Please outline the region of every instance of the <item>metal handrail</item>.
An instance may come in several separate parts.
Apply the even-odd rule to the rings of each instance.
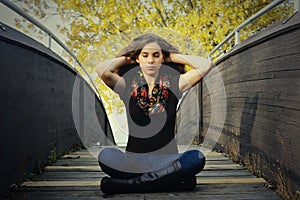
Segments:
[[[212,59],[212,54],[216,52],[219,49],[234,36],[235,36],[235,45],[241,44],[240,43],[240,30],[242,29],[253,21],[269,11],[278,5],[284,2],[286,0],[274,0],[273,2],[269,4],[265,7],[250,17],[242,23],[236,28],[220,43],[208,54],[208,58],[211,59]],[[299,0],[295,0],[295,4],[298,2],[299,5]],[[296,11],[296,6],[295,9]]]
[[[26,13],[21,9],[17,6],[11,2],[7,0],[0,0],[0,2],[23,17],[42,30],[47,34],[48,34],[49,38],[48,48],[51,49],[51,43],[52,39],[58,43],[63,49],[71,55],[74,60],[73,68],[74,67],[75,69],[76,63],[79,65],[86,75],[91,82],[96,94],[97,94],[98,98],[101,98],[98,90],[94,82],[91,77],[83,66],[73,52],[71,52],[63,42],[57,37],[56,37],[54,33],[50,31],[50,30],[35,19]]]

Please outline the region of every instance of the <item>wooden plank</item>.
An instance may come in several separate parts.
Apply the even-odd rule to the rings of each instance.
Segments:
[[[59,160],[52,165],[53,166],[67,166],[65,167],[72,166],[86,166],[84,165],[91,166],[97,166],[99,165],[97,161],[93,160],[86,160],[78,159],[66,160],[62,159],[64,160]],[[228,159],[207,159],[206,161],[206,165],[210,165],[225,164],[233,164],[232,160]]]
[[[242,170],[209,170],[205,170],[196,175],[200,177],[256,177],[249,172],[250,171]]]
[[[16,196],[16,199],[45,200],[70,200],[68,199],[77,200],[92,200],[107,199],[109,198],[117,200],[125,200],[142,199],[147,200],[147,199],[174,200],[183,200],[181,199],[190,200],[200,199],[213,200],[225,199],[236,200],[280,200],[280,198],[271,194],[250,194],[246,193],[236,194],[227,194],[229,193],[221,194],[207,194],[195,193],[197,194],[185,192],[183,193],[178,192],[170,193],[158,193],[136,194],[120,194],[116,195],[106,196],[101,193],[100,194],[96,192],[92,194],[88,194],[75,192],[71,193],[48,192],[46,193],[32,193],[26,194],[26,196],[22,195]]]
[[[87,158],[91,158],[96,160],[98,159],[94,156],[90,154],[67,154],[63,156],[62,155],[62,159],[72,159]],[[213,157],[220,158],[224,158],[222,154],[217,153],[215,154],[207,154],[206,157]]]
[[[45,172],[39,175],[32,178],[31,180],[34,181],[41,181],[45,180],[45,181],[66,180],[90,180],[95,179],[99,180],[101,178],[105,176],[108,176],[103,172],[83,172],[65,171],[59,172],[61,171],[55,171],[53,172]],[[249,172],[245,170],[215,170],[207,171],[209,170],[205,170],[196,175],[202,177],[252,177],[256,177],[253,175]]]
[[[230,160],[231,161],[229,158],[222,156],[209,156],[211,157],[206,157],[206,161],[226,161]]]
[[[273,193],[274,195],[274,191],[269,189],[265,187],[260,183],[252,183],[250,184],[198,184],[193,192],[195,193],[212,194],[234,193],[267,193]],[[95,185],[97,186],[84,186],[62,187],[46,187],[48,186],[40,187],[21,187],[18,192],[36,192],[34,191],[44,192],[59,191],[67,193],[72,192],[81,191],[79,192],[99,191],[99,185]]]
[[[60,187],[85,186],[83,187],[90,186],[99,186],[100,184],[100,180],[97,181],[93,180],[83,180],[77,181],[71,180],[73,181],[27,181],[21,184],[23,185],[20,186],[25,187]]]
[[[43,169],[47,172],[54,171],[89,171],[100,172],[101,170],[99,166],[98,165],[82,166],[57,166],[53,165],[51,166],[47,166]],[[205,165],[204,170],[221,170],[219,169],[226,170],[235,170],[240,169],[240,170],[244,169],[238,164],[235,164],[233,163],[231,164],[209,164]]]
[[[47,200],[70,200],[68,199],[77,200],[94,200],[105,199],[109,198],[117,200],[118,199],[122,200],[145,199],[152,199],[171,200],[169,199],[182,200],[182,199],[189,200],[201,199],[212,200],[220,199],[241,200],[280,200],[280,198],[275,196],[271,194],[246,194],[248,193],[242,194],[227,194],[229,193],[221,194],[216,194],[186,193],[188,192],[182,193],[177,192],[171,193],[164,193],[132,194],[121,194],[109,196],[105,196],[102,194],[95,193],[93,194],[84,194],[76,192],[70,193],[49,192],[47,193],[30,193],[25,196],[18,195],[16,199]]]
[[[238,164],[236,164],[232,163],[234,164],[219,164],[205,165],[204,170],[242,170],[245,169]]]
[[[100,172],[101,170],[99,166],[97,165],[94,165],[90,166],[47,166],[43,169],[47,172],[60,171],[70,171],[79,172],[77,171],[84,172],[92,172],[90,171],[96,172]]]
[[[96,162],[92,160],[86,160],[88,161],[82,160],[72,160],[68,161],[64,160],[60,160],[58,161],[51,166],[85,166],[83,165],[92,166],[97,166],[99,165],[98,162]]]
[[[228,160],[206,160],[206,165],[215,165],[230,164],[234,164],[232,160],[226,159]]]
[[[217,177],[211,178],[205,178],[201,177],[203,178],[197,178],[197,184],[246,184],[261,183],[265,183],[266,181],[262,178],[235,178],[237,177],[229,178],[231,177],[225,178],[215,178]]]
[[[107,175],[103,172],[87,172],[81,173],[83,172],[65,171],[60,172],[58,171],[55,171],[51,172],[45,172],[39,175],[32,178],[31,180],[59,180],[66,179],[70,180],[91,179],[97,179],[105,176]],[[249,172],[245,170],[205,170],[196,175],[202,177],[256,177],[253,175]]]
[[[96,160],[96,157],[92,156],[94,155],[88,154],[77,154],[79,155],[75,154],[67,154],[63,156],[62,155],[62,159],[70,159],[85,158],[92,158]]]
[[[30,180],[33,181],[50,181],[69,180],[90,180],[95,179],[100,180],[101,177],[108,176],[103,172],[76,172],[72,171],[66,172],[60,172],[54,171],[56,172],[45,172],[39,175],[35,176]]]
[[[100,180],[82,180],[78,181],[76,180],[72,180],[70,181],[28,181],[24,182],[21,186],[26,187],[61,187],[80,186],[99,186],[100,184]],[[231,177],[223,178],[209,178],[197,177],[197,184],[242,184],[261,183],[265,183],[265,180],[262,178],[235,178],[237,177],[229,178]]]

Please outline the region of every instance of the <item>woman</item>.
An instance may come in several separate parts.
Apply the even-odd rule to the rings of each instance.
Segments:
[[[201,171],[205,164],[205,157],[199,150],[191,150],[179,154],[174,137],[174,133],[177,103],[183,92],[189,89],[200,81],[209,71],[214,65],[208,59],[195,56],[183,55],[174,47],[164,39],[154,34],[144,34],[136,38],[113,59],[104,62],[97,66],[97,73],[108,86],[119,94],[125,105],[127,114],[129,135],[126,152],[113,148],[104,148],[99,154],[98,160],[101,168],[110,178],[106,177],[102,179],[101,186],[101,190],[106,194],[137,192],[143,192],[177,190],[185,190],[194,189],[196,182],[195,175]],[[190,66],[191,70],[185,72],[184,65]]]

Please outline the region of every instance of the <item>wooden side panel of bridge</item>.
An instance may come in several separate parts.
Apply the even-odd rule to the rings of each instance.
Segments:
[[[243,167],[238,164],[232,162],[230,158],[225,157],[222,153],[212,152],[207,155],[207,161],[203,172],[197,174],[197,185],[195,190],[187,192],[148,193],[126,194],[118,194],[109,196],[105,196],[100,190],[100,179],[106,175],[101,170],[95,157],[100,147],[96,147],[94,151],[80,150],[70,154],[65,155],[59,159],[53,164],[45,167],[42,173],[34,176],[23,183],[20,188],[14,191],[8,199],[11,200],[21,199],[40,200],[86,200],[107,198],[118,199],[204,199],[208,200],[215,199],[235,199],[276,200],[281,198],[276,195],[275,191],[266,187],[267,183],[264,179],[253,175]],[[192,146],[193,149],[198,148],[197,146]]]

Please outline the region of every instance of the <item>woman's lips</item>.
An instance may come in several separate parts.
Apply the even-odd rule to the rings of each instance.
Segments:
[[[156,66],[147,66],[146,68],[150,70],[152,70],[156,69]]]

